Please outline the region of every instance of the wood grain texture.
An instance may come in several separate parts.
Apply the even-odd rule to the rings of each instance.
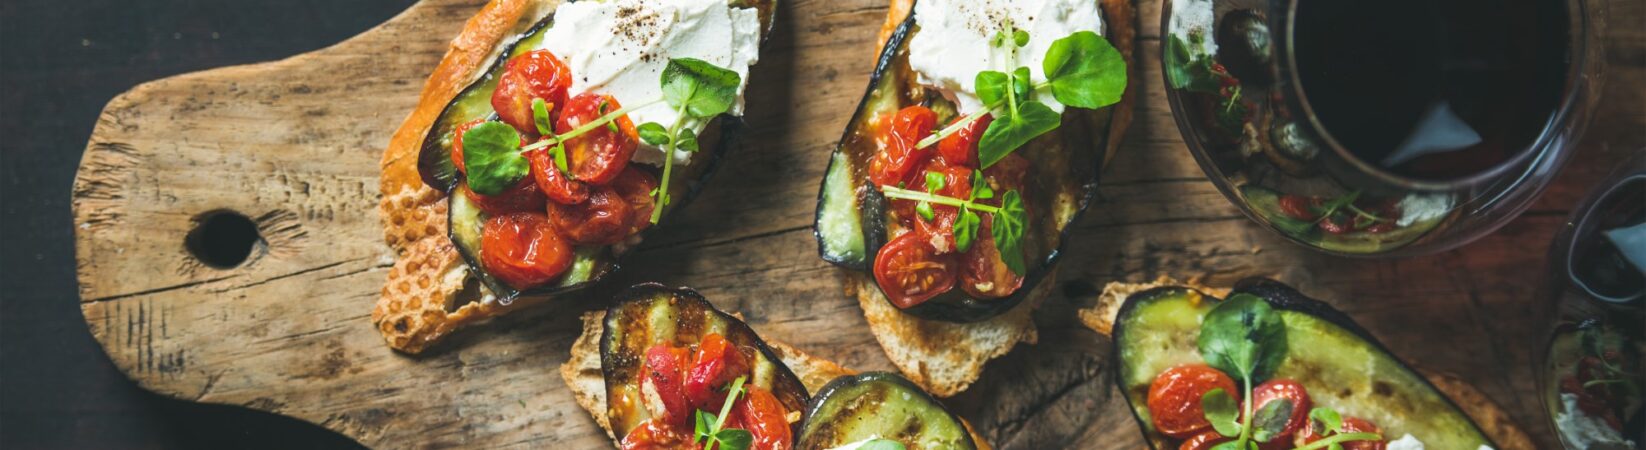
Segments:
[[[752,75],[747,112],[752,131],[699,199],[650,240],[615,279],[573,301],[530,310],[461,334],[417,359],[390,352],[366,319],[391,261],[376,215],[378,157],[452,37],[481,0],[426,0],[371,31],[332,47],[277,62],[226,68],[147,83],[111,101],[98,121],[73,190],[81,307],[93,333],[118,367],[147,389],[188,400],[246,406],[312,421],[378,448],[438,446],[603,448],[610,441],[577,406],[555,372],[579,332],[579,313],[604,306],[615,290],[641,280],[693,286],[725,310],[739,311],[765,335],[857,369],[889,369],[852,299],[842,294],[840,273],[819,259],[810,229],[818,179],[871,71],[875,32],[886,13],[882,0],[795,0],[782,3],[773,35]],[[1605,98],[1582,149],[1551,190],[1529,213],[1493,235],[1456,251],[1403,260],[1353,260],[1324,256],[1287,243],[1244,218],[1207,182],[1188,154],[1165,105],[1159,74],[1158,3],[1144,2],[1140,48],[1144,97],[1127,141],[1106,176],[1099,201],[1077,226],[1054,293],[1038,314],[1044,338],[991,365],[976,388],[952,403],[1002,448],[1138,448],[1142,441],[1107,377],[1107,341],[1077,324],[1072,312],[1109,280],[1145,281],[1166,274],[1221,285],[1252,274],[1277,277],[1348,312],[1410,362],[1461,377],[1504,406],[1545,447],[1554,445],[1533,392],[1532,347],[1544,330],[1539,297],[1546,247],[1570,206],[1620,159],[1646,145],[1646,41],[1646,1],[1610,1],[1610,61]],[[264,239],[246,263],[231,270],[206,267],[184,250],[183,239],[201,213],[232,209],[256,220]]]

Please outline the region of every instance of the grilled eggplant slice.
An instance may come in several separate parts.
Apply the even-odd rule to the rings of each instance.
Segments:
[[[977,322],[1003,313],[1024,300],[1052,271],[1070,226],[1094,199],[1100,170],[1117,145],[1113,141],[1126,120],[1118,120],[1116,109],[1130,104],[1126,101],[1100,110],[1066,109],[1058,130],[1039,137],[1015,151],[1032,162],[1032,175],[1022,191],[1030,219],[1023,246],[1030,256],[1023,285],[1007,298],[977,299],[957,288],[904,311],[924,318],[956,322]],[[939,113],[939,123],[948,123],[956,109],[936,91],[918,85],[908,63],[908,40],[917,30],[912,14],[889,37],[870,80],[869,87],[832,157],[821,186],[814,228],[821,258],[836,265],[864,273],[870,272],[876,254],[893,232],[883,196],[868,180],[868,165],[876,150],[873,122],[881,116],[911,105],[927,105]],[[1105,17],[1132,20],[1109,10],[1105,1]],[[1125,27],[1106,26],[1106,34]]]
[[[752,376],[748,383],[770,391],[789,412],[803,411],[810,396],[800,380],[751,328],[738,319],[716,309],[697,292],[688,288],[671,289],[654,282],[633,286],[617,296],[618,303],[607,311],[600,346],[601,366],[606,387],[607,414],[612,431],[623,437],[651,417],[642,400],[641,385],[645,351],[655,345],[665,343],[681,346],[695,345],[706,334],[718,333],[737,346],[751,362]]]
[[[1316,404],[1330,407],[1344,414],[1366,418],[1380,426],[1386,438],[1397,438],[1408,433],[1424,442],[1428,448],[1473,449],[1492,444],[1478,426],[1432,384],[1397,358],[1349,317],[1326,304],[1306,297],[1289,287],[1271,280],[1255,278],[1238,282],[1231,294],[1252,294],[1267,301],[1284,320],[1289,343],[1287,357],[1271,378],[1290,378],[1307,387]],[[1202,317],[1220,300],[1187,287],[1161,287],[1133,294],[1122,305],[1114,325],[1113,345],[1118,358],[1116,382],[1132,406],[1134,414],[1154,449],[1169,448],[1166,437],[1154,430],[1146,401],[1151,382],[1166,369],[1181,364],[1202,362],[1195,345]]]
[[[577,249],[572,269],[557,282],[523,291],[517,290],[489,275],[479,260],[480,241],[478,232],[487,217],[459,194],[460,175],[452,165],[450,155],[454,130],[460,125],[478,119],[496,119],[490,100],[505,62],[510,58],[537,48],[554,18],[552,12],[514,42],[505,47],[491,67],[458,95],[448,105],[426,134],[419,155],[418,168],[424,183],[447,194],[449,205],[451,238],[465,260],[495,297],[505,305],[521,295],[533,296],[554,294],[582,288],[618,269],[618,259],[645,237],[649,229],[623,243],[612,246],[582,247]],[[723,115],[709,123],[699,139],[703,146],[690,163],[675,167],[669,188],[673,200],[667,208],[674,210],[690,202],[718,166],[721,158],[736,144],[745,125],[740,117]],[[757,8],[762,25],[762,41],[770,34],[776,0],[732,0],[733,7]],[[645,171],[651,167],[635,166]]]
[[[978,448],[963,422],[920,388],[899,375],[882,372],[870,372],[836,379],[823,387],[807,408],[806,419],[795,445],[795,450],[827,450],[874,438],[888,439],[903,443],[908,450],[942,449],[971,450]]]

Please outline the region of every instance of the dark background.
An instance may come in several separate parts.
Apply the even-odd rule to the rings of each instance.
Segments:
[[[233,407],[200,405],[171,400],[143,391],[119,373],[93,340],[79,311],[69,199],[73,177],[98,114],[112,97],[144,81],[216,67],[272,60],[324,47],[375,26],[407,8],[413,0],[5,0],[0,3],[0,193],[0,279],[0,447],[11,449],[44,448],[359,448],[352,440],[297,420]]]

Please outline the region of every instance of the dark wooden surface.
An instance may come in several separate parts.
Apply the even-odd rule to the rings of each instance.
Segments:
[[[77,303],[70,207],[70,187],[83,149],[99,112],[109,99],[139,83],[172,75],[223,66],[277,59],[327,46],[374,26],[411,5],[411,0],[234,0],[147,0],[139,2],[112,0],[8,0],[0,4],[0,137],[0,185],[6,194],[0,201],[0,388],[0,448],[358,448],[352,440],[302,421],[239,407],[181,402],[143,391],[121,374],[89,335]]]

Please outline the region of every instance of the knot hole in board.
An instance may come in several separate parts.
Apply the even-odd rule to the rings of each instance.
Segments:
[[[247,260],[254,248],[264,241],[255,222],[243,214],[229,210],[216,210],[203,213],[194,218],[194,226],[185,237],[184,245],[187,252],[206,266],[217,269],[230,269],[240,266]]]

